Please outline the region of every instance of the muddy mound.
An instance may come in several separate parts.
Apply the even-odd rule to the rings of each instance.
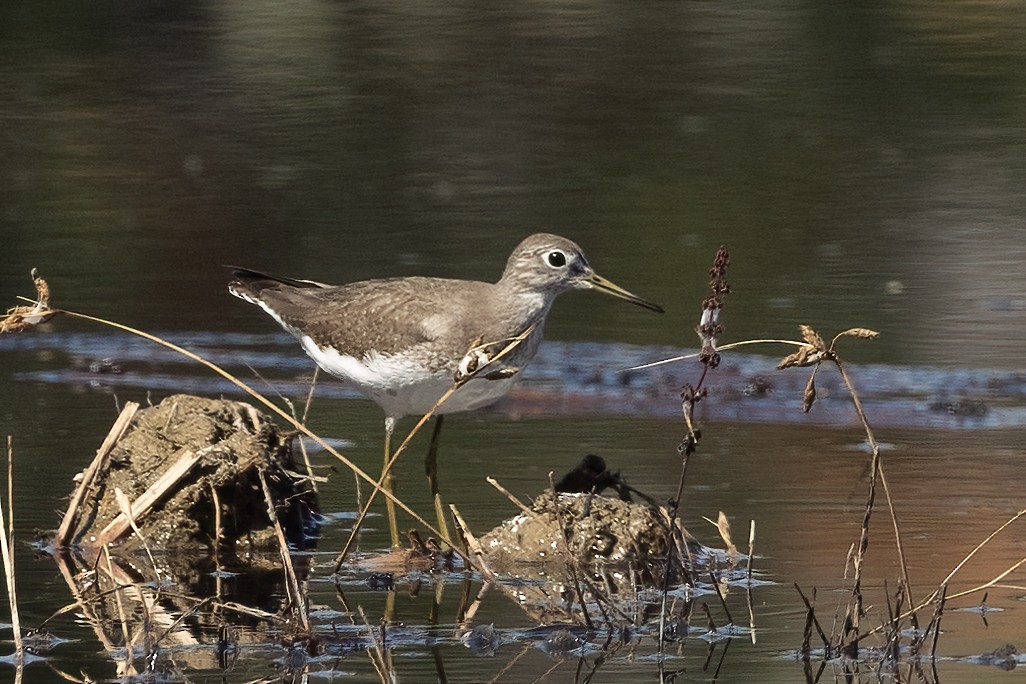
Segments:
[[[302,545],[317,502],[309,480],[297,474],[289,443],[269,417],[245,403],[174,394],[153,407],[137,411],[127,407],[84,477],[72,501],[73,524],[61,526],[74,544],[95,547],[114,542],[124,554],[140,543],[132,523],[151,546],[165,551],[212,550],[218,531],[222,549],[235,548],[238,554],[278,547],[268,509],[269,499],[290,542]],[[125,502],[131,502],[131,519],[125,515]]]
[[[578,576],[591,578],[615,593],[630,587],[659,583],[667,567],[675,574],[680,564],[675,561],[668,564],[666,558],[678,556],[671,534],[687,540],[687,546],[697,551],[700,547],[678,526],[671,527],[665,514],[658,507],[595,494],[555,493],[550,489],[535,498],[530,511],[509,519],[482,537],[481,543],[491,569],[501,576],[520,579],[544,579],[556,583],[574,580]]]

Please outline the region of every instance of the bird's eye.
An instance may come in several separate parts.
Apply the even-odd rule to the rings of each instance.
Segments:
[[[566,265],[567,261],[566,254],[560,251],[551,251],[546,257],[546,261],[548,265],[554,268],[560,268]]]

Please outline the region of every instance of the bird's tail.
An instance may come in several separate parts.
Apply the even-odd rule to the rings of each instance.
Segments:
[[[283,285],[300,289],[323,289],[331,286],[316,281],[295,279],[276,276],[245,268],[232,266],[228,266],[232,272],[232,279],[228,285],[229,292],[235,296],[255,304],[260,302],[262,292],[269,288],[277,288]]]

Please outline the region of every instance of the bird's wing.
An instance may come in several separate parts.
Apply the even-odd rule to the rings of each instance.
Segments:
[[[460,358],[474,338],[463,314],[478,291],[492,286],[484,283],[415,277],[364,281],[334,287],[312,282],[278,278],[239,269],[230,287],[233,294],[259,305],[296,337],[308,336],[319,346],[331,346],[341,353],[360,358],[373,351],[387,355],[426,343],[434,344],[438,350]]]

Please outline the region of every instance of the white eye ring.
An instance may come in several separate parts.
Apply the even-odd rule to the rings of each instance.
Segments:
[[[558,250],[554,250],[547,253],[544,258],[545,263],[552,268],[557,269],[565,267],[568,262],[568,256],[562,251]]]

